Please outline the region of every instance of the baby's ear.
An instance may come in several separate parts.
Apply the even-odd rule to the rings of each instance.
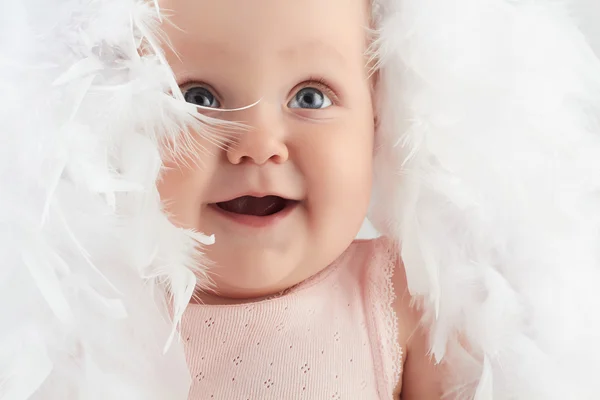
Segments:
[[[380,76],[380,71],[376,66],[372,66],[374,67],[371,67],[368,79],[369,79],[370,88],[372,95],[375,95],[377,89],[379,84]]]
[[[376,131],[379,127],[379,101],[377,93],[378,91],[380,75],[379,70],[374,70],[369,78],[370,91],[372,106],[373,117],[374,127]]]

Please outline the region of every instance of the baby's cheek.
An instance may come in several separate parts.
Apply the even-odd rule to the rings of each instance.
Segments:
[[[163,172],[160,177],[157,183],[157,188],[162,202],[164,207],[168,209],[168,207],[172,206],[172,202],[177,198],[176,194],[180,185],[179,180],[177,175],[170,172]]]
[[[170,166],[166,164],[166,169],[162,172],[161,178],[157,183],[157,187],[164,209],[172,223],[178,226],[186,228],[196,228],[199,210],[194,199],[198,196],[196,192],[190,183],[192,180],[189,174],[186,174],[186,170],[182,169],[175,165]]]
[[[366,215],[371,195],[372,165],[372,158],[370,150],[356,146],[354,149],[347,147],[344,152],[341,148],[338,154],[330,154],[331,165],[322,169],[319,188],[321,207],[331,225],[336,226],[337,230],[347,232],[351,235],[357,233]]]
[[[307,156],[299,162],[303,165],[303,172],[307,180],[310,191],[309,196],[314,196],[318,194],[319,199],[315,199],[327,205],[332,205],[338,209],[350,212],[355,208],[362,209],[370,197],[373,162],[373,128],[360,121],[353,119],[311,137],[316,143],[303,154]]]

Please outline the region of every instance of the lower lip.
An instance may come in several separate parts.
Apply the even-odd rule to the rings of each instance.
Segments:
[[[257,228],[262,228],[272,226],[288,216],[298,205],[298,201],[288,205],[281,211],[271,215],[265,216],[257,216],[240,214],[234,213],[224,210],[213,203],[209,206],[219,214],[232,221],[242,225]]]

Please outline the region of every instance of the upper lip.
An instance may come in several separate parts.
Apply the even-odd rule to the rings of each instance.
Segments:
[[[278,192],[269,192],[249,191],[245,191],[247,192],[242,192],[226,197],[221,200],[215,201],[210,204],[222,203],[230,201],[241,197],[248,196],[260,198],[268,196],[275,196],[280,197],[287,200],[300,201],[298,197],[286,195]]]

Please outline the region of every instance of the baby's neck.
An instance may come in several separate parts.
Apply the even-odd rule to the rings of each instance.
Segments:
[[[191,301],[192,304],[215,305],[233,305],[253,303],[269,299],[278,297],[284,294],[287,290],[275,293],[257,296],[255,297],[229,297],[220,295],[211,291],[201,290],[197,289],[194,294]]]
[[[326,267],[319,270],[313,275],[309,276],[295,284],[291,285],[282,285],[278,287],[264,288],[260,289],[253,293],[243,293],[240,291],[239,296],[234,295],[236,291],[233,291],[233,295],[224,290],[220,291],[212,288],[206,288],[202,289],[197,287],[191,301],[192,304],[210,305],[237,305],[242,304],[255,303],[280,297],[303,286],[306,282],[310,282],[317,277],[328,273],[337,263],[335,261]]]

